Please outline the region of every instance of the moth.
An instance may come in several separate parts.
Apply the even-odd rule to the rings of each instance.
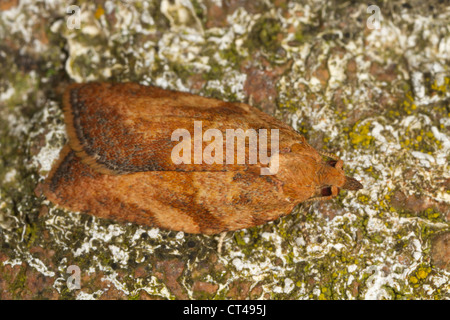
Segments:
[[[303,136],[286,124],[247,104],[230,102],[133,83],[85,83],[69,85],[63,96],[63,108],[68,141],[45,181],[43,190],[46,197],[59,207],[104,218],[190,233],[214,234],[261,225],[290,213],[296,205],[305,201],[326,200],[337,196],[340,189],[357,190],[363,187],[358,181],[345,175],[342,160],[331,154],[313,149]],[[252,153],[259,138],[256,148],[265,146],[266,161],[255,161]],[[227,136],[231,129],[241,133],[252,133],[239,141],[244,150],[239,156],[238,141],[243,136]],[[260,152],[256,158],[264,160],[264,152]],[[220,161],[220,154],[226,160]]]

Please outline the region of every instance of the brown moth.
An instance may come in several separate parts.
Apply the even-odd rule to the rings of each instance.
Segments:
[[[186,93],[135,84],[88,83],[84,84],[74,84],[68,87],[63,98],[65,121],[69,139],[44,184],[44,193],[50,201],[64,208],[106,218],[190,233],[213,234],[260,225],[290,213],[297,204],[305,201],[330,199],[338,195],[339,189],[357,190],[363,187],[356,179],[344,176],[343,161],[333,155],[316,150],[308,144],[304,137],[287,125],[247,104],[227,102]],[[278,148],[274,149],[274,134],[265,136],[268,162],[251,162],[250,137],[244,141],[245,150],[244,162],[238,160],[238,144],[230,150],[237,151],[226,161],[200,161],[193,156],[193,160],[174,164],[173,153],[182,139],[173,139],[173,133],[180,129],[193,139],[182,145],[186,148],[178,154],[187,159],[192,159],[188,151],[209,150],[212,157],[229,153],[227,142],[235,142],[235,137],[221,140],[219,136],[201,141],[195,139],[199,136],[204,137],[209,129],[214,129],[225,136],[230,129],[246,131],[253,128],[261,142],[265,138],[262,130],[278,129]],[[263,168],[270,168],[276,158],[279,168],[272,174],[261,174]]]

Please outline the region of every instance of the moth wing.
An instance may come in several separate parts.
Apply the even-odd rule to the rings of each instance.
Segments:
[[[61,152],[60,158],[53,168],[45,182],[43,190],[48,199],[62,208],[87,213],[102,218],[106,218],[184,232],[213,234],[226,231],[242,229],[266,223],[291,212],[298,201],[288,200],[281,184],[276,177],[262,176],[251,171],[241,172],[158,172],[154,171],[120,175],[103,175],[81,161],[67,145]]]
[[[249,136],[256,132],[259,141],[260,129],[267,129],[267,156],[271,151],[271,129],[279,129],[279,148],[281,153],[297,142],[307,144],[304,138],[287,125],[249,105],[222,101],[181,92],[170,91],[150,86],[144,86],[133,83],[116,84],[106,83],[71,84],[64,94],[63,105],[70,146],[81,160],[97,171],[106,174],[120,174],[149,171],[237,171],[260,166],[260,161],[256,164],[249,164],[251,138],[246,139],[245,164],[238,164],[238,154],[236,145],[234,155],[227,159],[226,139],[228,130],[240,129]],[[202,141],[202,135],[210,129],[210,141]],[[203,157],[208,149],[209,162]],[[190,152],[191,157],[184,158]],[[180,164],[180,159],[186,160]]]

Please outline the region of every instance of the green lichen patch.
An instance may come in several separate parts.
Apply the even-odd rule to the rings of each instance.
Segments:
[[[262,18],[256,22],[251,31],[249,37],[249,47],[254,48],[263,47],[266,51],[273,52],[280,46],[279,35],[281,31],[280,21],[278,21],[272,18]]]

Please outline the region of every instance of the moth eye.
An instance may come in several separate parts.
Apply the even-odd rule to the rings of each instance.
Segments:
[[[321,189],[321,196],[329,196],[333,194],[332,189],[332,187],[330,186],[326,186]],[[340,188],[337,188],[339,194],[340,191]]]
[[[330,196],[332,194],[331,187],[332,186],[328,186],[321,189],[321,196]]]
[[[337,161],[335,160],[329,160],[328,159],[327,164],[333,167],[335,167],[337,163]]]

